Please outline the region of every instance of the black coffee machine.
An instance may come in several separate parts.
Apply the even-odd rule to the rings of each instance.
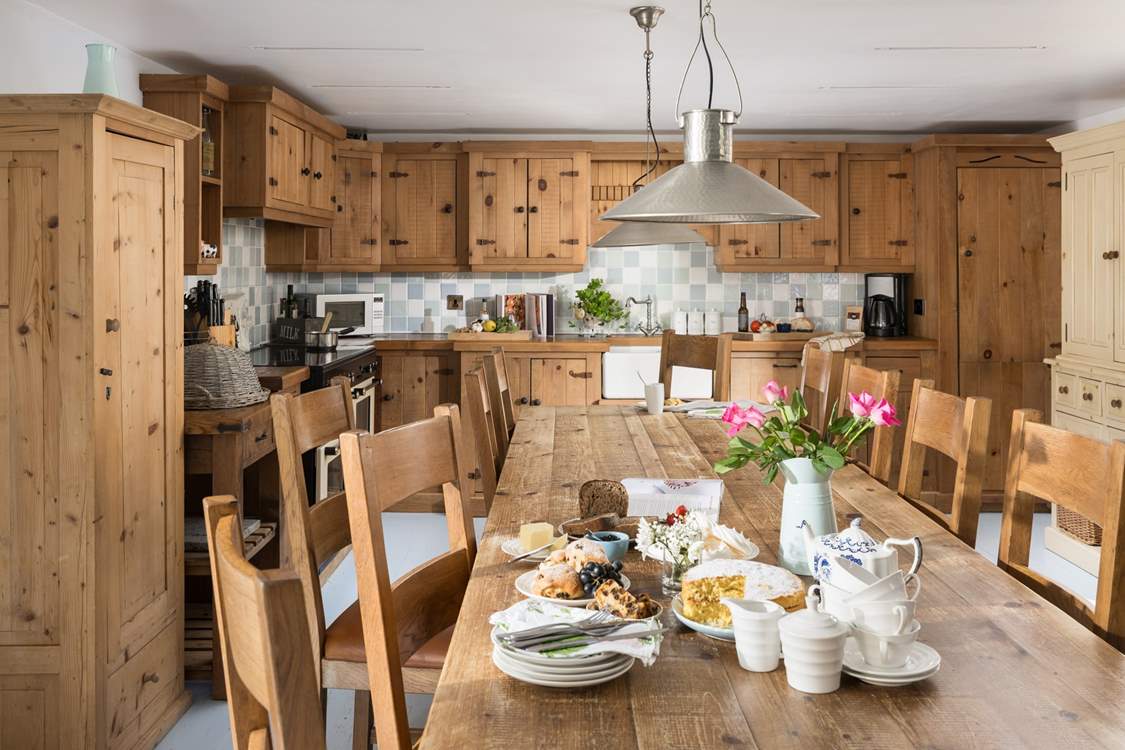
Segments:
[[[870,273],[865,275],[864,322],[864,331],[867,336],[880,337],[906,336],[906,291],[907,275],[900,273]]]

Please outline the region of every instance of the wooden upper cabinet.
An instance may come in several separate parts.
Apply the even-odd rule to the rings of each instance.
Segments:
[[[336,140],[344,140],[345,129],[277,88],[265,86],[235,86],[231,89],[224,161],[224,215],[232,217],[255,217],[301,225],[329,227],[335,219],[334,193],[335,183],[334,149]]]
[[[751,271],[775,268],[802,270],[831,270],[836,266],[839,258],[838,189],[838,154],[834,152],[814,153],[806,157],[772,158],[768,156],[737,159],[737,163],[753,172],[818,213],[821,218],[807,221],[752,225],[726,224],[719,227],[719,242],[715,254],[716,264],[722,271]]]
[[[536,149],[534,144],[467,144],[469,172],[469,238],[471,264],[477,270],[531,271],[535,270],[578,271],[584,266],[588,241],[588,221],[590,201],[590,153],[571,144],[545,142]]]
[[[467,260],[464,238],[464,210],[459,207],[465,194],[464,160],[457,144],[389,144],[383,156],[382,201],[383,270],[419,271],[464,270]]]
[[[844,179],[841,253],[840,265],[844,267],[856,266],[865,269],[912,270],[915,261],[912,222],[913,203],[912,160],[909,155],[881,154],[848,154],[842,172]]]

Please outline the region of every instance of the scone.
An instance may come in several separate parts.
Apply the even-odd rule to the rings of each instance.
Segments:
[[[796,575],[779,567],[747,560],[719,559],[705,562],[687,571],[683,578],[681,595],[684,614],[690,620],[719,627],[731,627],[732,619],[729,609],[719,601],[722,597],[772,600],[787,610],[799,609],[804,603],[804,586]]]
[[[531,589],[534,594],[549,598],[574,600],[583,598],[583,587],[576,571],[566,564],[557,564],[549,565],[545,564],[540,566],[532,582]]]
[[[601,545],[590,539],[582,538],[569,543],[564,549],[566,562],[575,572],[579,571],[588,563],[608,564],[609,561],[604,549]]]

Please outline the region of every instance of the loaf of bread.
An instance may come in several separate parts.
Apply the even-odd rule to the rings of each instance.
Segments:
[[[583,484],[579,492],[579,516],[585,518],[610,513],[623,517],[627,515],[628,503],[628,494],[624,486],[619,481],[605,480],[590,480]]]

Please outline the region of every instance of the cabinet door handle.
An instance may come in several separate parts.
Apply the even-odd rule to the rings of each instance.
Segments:
[[[533,406],[537,406],[541,405],[541,400],[536,398],[537,399],[532,399],[530,403]]]
[[[1102,254],[1103,259],[1110,260],[1116,260],[1120,255],[1118,251],[1114,250],[1113,251],[1109,251]]]
[[[1086,401],[1092,401],[1094,397],[1092,393],[1088,392],[1084,392],[1082,395],[1082,399]]]
[[[529,401],[528,397],[520,397],[522,398],[518,399],[517,403],[521,405],[526,405],[530,402]]]
[[[301,173],[304,177],[309,175],[311,171],[309,167],[305,167],[301,169]]]
[[[1068,386],[1063,385],[1058,387],[1058,392],[1061,394],[1065,395],[1069,393],[1069,389]]]
[[[469,480],[477,480],[481,478],[481,473],[479,469],[473,469],[468,475]]]
[[[516,206],[514,209],[515,213],[524,213],[525,211],[525,207],[523,206]]]
[[[120,323],[118,319],[107,319],[105,324],[106,332],[116,332],[120,330]]]
[[[322,179],[323,175],[320,171],[317,171],[313,173],[313,175],[314,179],[318,180]]]
[[[443,206],[441,210],[442,213],[449,214],[453,213],[453,205],[448,203]]]
[[[728,239],[728,245],[735,246],[745,245],[748,244],[748,240],[744,239],[740,239],[735,238],[735,239]]]
[[[528,208],[528,212],[531,213],[538,213],[538,209],[539,210],[537,206],[532,206]]]
[[[268,432],[263,432],[254,438],[255,443],[260,443],[267,439],[269,436]]]
[[[146,672],[142,674],[141,683],[143,685],[149,683],[155,684],[159,683],[160,679],[159,675],[155,673],[151,672]]]
[[[1110,404],[1111,408],[1116,409],[1120,409],[1122,406],[1122,399],[1111,399]]]
[[[798,367],[798,363],[772,363],[772,368],[792,368],[794,369]]]
[[[853,207],[851,210],[851,214],[857,216],[861,214],[861,209],[857,207]]]
[[[588,379],[592,378],[592,372],[588,371],[580,372],[576,372],[573,370],[569,370],[568,373],[570,377],[584,379]]]
[[[388,402],[394,399],[394,395],[389,393],[383,395],[383,400]]]
[[[983,351],[983,355],[984,359],[989,360],[993,357],[993,353],[991,349],[986,349]]]

